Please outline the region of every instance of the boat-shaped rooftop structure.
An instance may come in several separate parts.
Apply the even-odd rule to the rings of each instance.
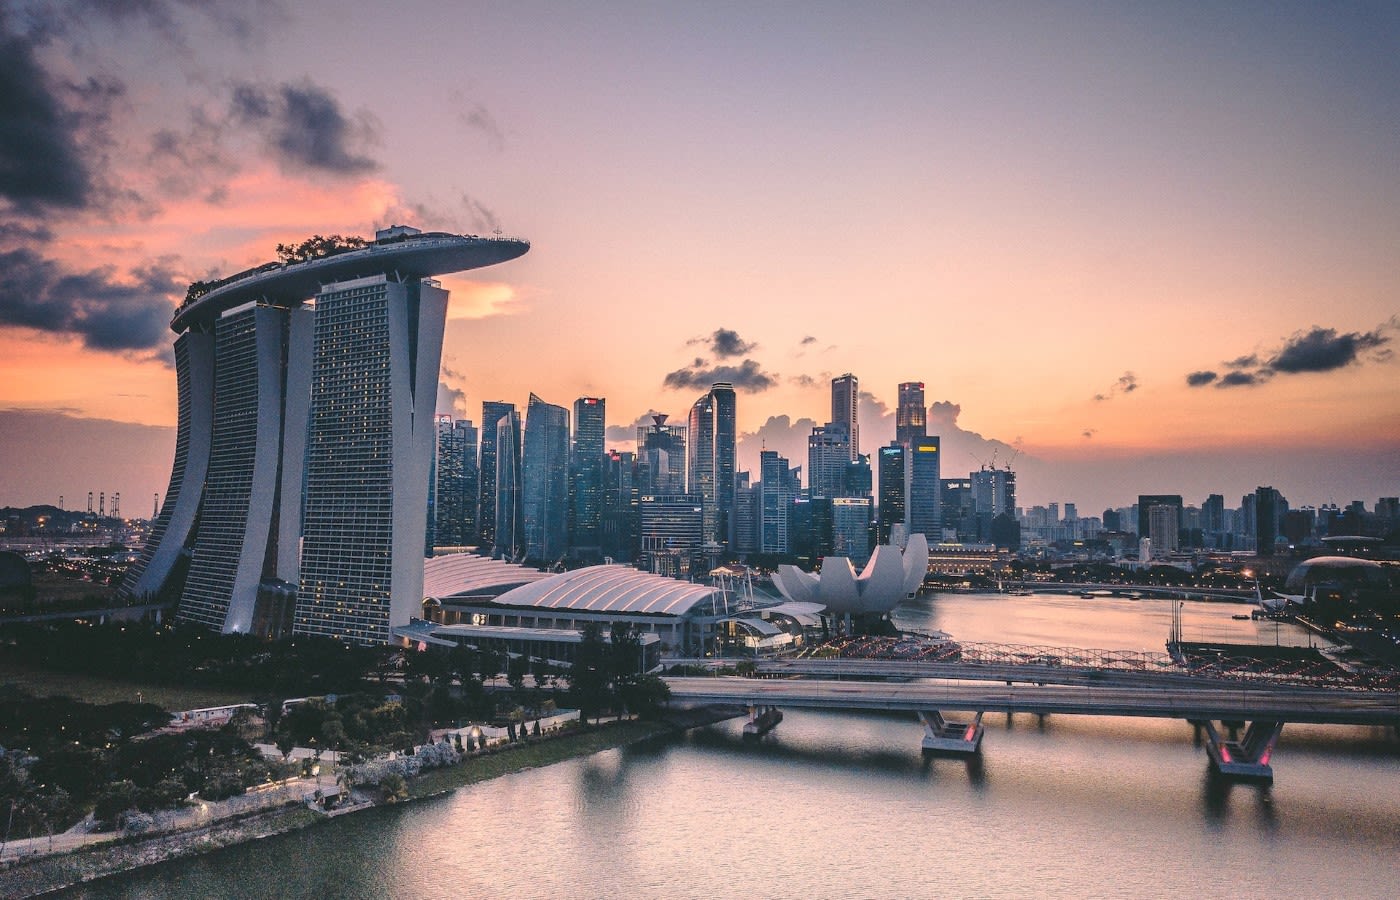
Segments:
[[[529,250],[529,242],[519,238],[460,235],[443,232],[417,232],[413,229],[393,228],[379,232],[375,241],[304,261],[267,263],[203,286],[203,291],[192,290],[190,297],[176,310],[170,326],[178,335],[199,323],[211,323],[224,312],[253,300],[284,306],[295,306],[315,296],[325,284],[381,275],[400,280],[431,277],[488,266],[519,257]]]

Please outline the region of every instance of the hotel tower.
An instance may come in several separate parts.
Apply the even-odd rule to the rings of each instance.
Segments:
[[[177,618],[224,632],[324,635],[355,643],[385,643],[391,626],[405,624],[421,603],[427,500],[436,440],[435,407],[448,294],[433,277],[499,263],[523,255],[530,246],[522,240],[426,233],[402,226],[379,231],[374,242],[331,248],[312,258],[261,266],[213,283],[197,283],[173,318],[179,412],[172,478],[147,545],[120,588],[126,596],[178,598]]]

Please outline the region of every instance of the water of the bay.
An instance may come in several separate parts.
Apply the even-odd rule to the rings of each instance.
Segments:
[[[1225,784],[1207,774],[1207,755],[1181,720],[989,715],[980,759],[923,758],[918,748],[923,728],[911,717],[789,711],[775,731],[760,741],[743,741],[737,721],[484,782],[434,800],[352,814],[318,827],[136,872],[77,889],[64,896],[97,898],[284,897],[421,898],[486,896],[674,898],[783,897],[1400,897],[1400,740],[1382,728],[1288,725],[1275,756],[1273,785]],[[1175,601],[937,594],[898,609],[895,621],[920,632],[941,629],[961,640],[1162,651]],[[1185,640],[1308,644],[1309,636],[1288,624],[1232,620],[1246,606],[1188,601],[1182,608]]]

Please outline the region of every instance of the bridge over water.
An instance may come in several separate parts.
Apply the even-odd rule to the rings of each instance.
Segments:
[[[762,733],[778,723],[783,707],[913,711],[925,723],[924,749],[931,752],[976,753],[983,737],[982,717],[988,712],[1180,718],[1203,730],[1213,765],[1225,776],[1272,779],[1271,756],[1285,722],[1400,727],[1400,689],[1369,689],[1352,685],[1311,685],[1261,677],[1254,680],[1206,678],[1178,668],[1174,671],[1068,667],[1040,655],[1037,662],[999,664],[870,659],[808,659],[755,661],[755,677],[717,676],[666,677],[673,699],[685,702],[742,704],[751,712],[745,733]],[[949,721],[944,712],[973,712],[971,721]]]

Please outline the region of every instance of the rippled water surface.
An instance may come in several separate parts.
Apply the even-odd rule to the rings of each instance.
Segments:
[[[314,828],[147,870],[69,892],[71,897],[740,897],[1397,897],[1400,884],[1400,741],[1382,729],[1289,725],[1275,754],[1273,786],[1227,785],[1207,775],[1207,756],[1184,721],[989,715],[982,755],[970,761],[921,757],[921,727],[910,717],[798,711],[760,741],[744,741],[738,721],[497,779],[434,800],[351,815]],[[1160,651],[1170,623],[1170,602],[958,595],[919,600],[896,617],[904,627],[945,630],[962,640]],[[1230,619],[1242,606],[1188,602],[1183,609],[1186,639],[1307,644],[1307,636],[1292,627]]]

